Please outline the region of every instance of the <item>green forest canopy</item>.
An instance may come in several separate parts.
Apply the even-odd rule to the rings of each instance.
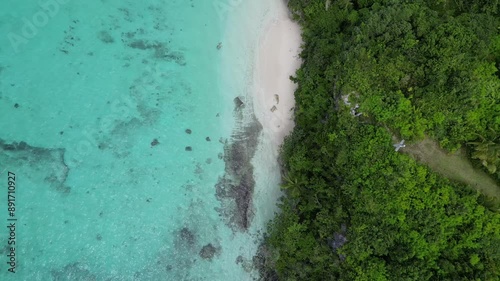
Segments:
[[[299,85],[296,93],[295,128],[282,147],[286,196],[281,205],[282,211],[270,225],[267,245],[273,253],[267,265],[283,280],[500,280],[500,215],[486,198],[464,184],[444,178],[405,154],[394,151],[393,138],[416,142],[427,136],[437,140],[442,147],[451,151],[465,146],[470,152],[471,160],[500,183],[500,8],[498,0],[470,1],[460,0],[452,1],[290,0],[289,6],[303,30],[303,64],[293,79]],[[342,99],[348,96],[351,104],[359,104],[360,116],[355,117]]]

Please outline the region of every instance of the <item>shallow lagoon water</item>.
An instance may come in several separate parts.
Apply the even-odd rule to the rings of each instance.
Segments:
[[[234,125],[233,98],[237,95],[221,75],[221,51],[215,47],[224,39],[229,12],[237,9],[242,1],[122,1],[112,0],[91,2],[65,1],[22,2],[7,0],[0,3],[0,171],[6,182],[8,170],[16,174],[16,274],[8,273],[6,240],[9,232],[2,230],[0,280],[250,280],[255,273],[248,272],[256,246],[255,236],[235,231],[226,225],[218,210],[221,206],[215,195],[215,186],[225,170],[223,141],[231,138]],[[240,74],[236,68],[230,81],[245,81],[248,69],[240,65],[246,62],[239,56]],[[0,220],[7,222],[7,205],[0,204]],[[0,194],[0,201],[5,203],[7,194],[5,189]]]

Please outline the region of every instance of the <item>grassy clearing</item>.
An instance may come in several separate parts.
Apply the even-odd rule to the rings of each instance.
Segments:
[[[425,164],[436,172],[452,180],[464,183],[474,188],[483,194],[493,198],[497,198],[498,202],[500,199],[500,187],[488,174],[481,170],[473,167],[466,155],[464,150],[460,150],[454,153],[449,153],[440,148],[438,143],[428,138],[427,138],[422,141],[414,144],[409,144],[403,149],[401,151],[410,155],[418,161]]]

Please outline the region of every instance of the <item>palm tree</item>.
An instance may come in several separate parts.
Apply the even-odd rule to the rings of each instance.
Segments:
[[[480,135],[481,141],[473,142],[468,143],[475,146],[475,150],[472,154],[472,158],[477,159],[481,161],[482,165],[486,167],[490,173],[494,174],[497,170],[500,165],[500,144],[493,141],[488,141]]]
[[[298,197],[300,195],[301,187],[306,183],[303,179],[299,179],[298,177],[294,175],[290,176],[289,174],[282,176],[282,188],[286,190],[289,190],[290,194],[294,197]]]

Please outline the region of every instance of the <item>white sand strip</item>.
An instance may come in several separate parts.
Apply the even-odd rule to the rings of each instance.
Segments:
[[[252,161],[255,168],[254,172],[256,183],[254,194],[255,222],[256,227],[265,227],[268,220],[273,218],[278,209],[276,205],[279,198],[282,194],[279,186],[281,182],[280,167],[278,163],[279,149],[286,135],[290,133],[294,126],[292,109],[295,105],[294,94],[296,85],[288,78],[294,75],[301,64],[301,60],[298,56],[302,42],[300,27],[288,17],[288,10],[283,1],[278,1],[270,16],[269,22],[262,31],[255,58],[255,64],[253,76],[253,106],[255,115],[263,127],[258,149]]]
[[[300,27],[288,18],[288,10],[283,0],[257,0],[253,1],[231,0],[231,5],[226,9],[227,21],[226,30],[222,39],[222,48],[218,51],[221,56],[221,78],[219,82],[226,98],[231,101],[236,97],[242,98],[244,105],[240,110],[243,116],[242,122],[252,122],[255,116],[263,127],[256,152],[252,159],[255,185],[252,204],[254,215],[247,233],[238,233],[234,235],[234,241],[227,244],[220,258],[221,262],[232,263],[240,256],[244,257],[245,263],[250,264],[269,222],[278,210],[277,205],[281,192],[280,188],[281,176],[278,161],[279,148],[284,138],[293,128],[293,114],[295,85],[290,81],[289,76],[293,75],[302,62],[298,58],[301,42],[301,34]],[[221,117],[234,114],[233,104]],[[238,130],[238,120],[229,131]],[[254,270],[248,274],[257,277],[258,273]],[[226,118],[227,123],[232,125],[230,118]],[[279,103],[274,96],[279,96]],[[241,278],[237,280],[253,280]],[[214,41],[213,48],[218,44]],[[277,108],[272,112],[273,106]]]
[[[290,110],[295,106],[294,95],[296,85],[289,79],[301,65],[301,61],[298,56],[302,42],[301,37],[300,27],[289,18],[287,9],[284,4],[280,4],[279,10],[276,16],[265,29],[259,43],[259,50],[256,57],[254,80],[254,110],[258,119],[264,127],[264,141],[268,140],[272,143],[264,143],[265,146],[271,145],[276,151],[282,143],[285,136],[289,134],[293,128],[293,110]]]

